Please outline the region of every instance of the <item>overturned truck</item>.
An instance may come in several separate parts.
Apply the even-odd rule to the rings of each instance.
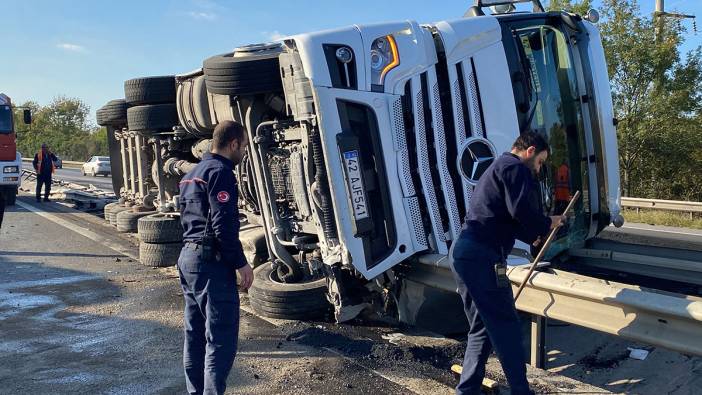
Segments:
[[[353,26],[335,30],[291,36],[277,42],[244,46],[204,60],[202,68],[177,76],[139,78],[125,82],[125,99],[111,101],[98,111],[98,122],[107,126],[115,192],[122,199],[105,210],[106,217],[126,231],[139,231],[143,263],[156,266],[176,263],[181,237],[177,214],[178,182],[209,148],[213,128],[220,120],[234,120],[245,126],[251,143],[237,169],[243,242],[250,264],[256,266],[250,304],[259,313],[270,317],[302,319],[320,317],[331,312],[339,322],[349,320],[370,306],[395,312],[406,322],[417,321],[432,289],[454,290],[446,259],[451,243],[458,237],[475,184],[497,154],[507,150],[521,131],[533,130],[546,135],[553,149],[550,165],[542,169],[538,199],[545,213],[553,216],[565,187],[567,197],[579,189],[583,194],[568,225],[548,254],[551,259],[591,238],[612,222],[620,226],[617,146],[609,83],[603,50],[593,13],[586,18],[565,12],[544,12],[537,0],[533,12],[516,13],[509,1],[495,2],[492,15],[484,15],[486,2],[478,0],[462,19],[421,25],[413,21]],[[509,259],[514,266],[530,261],[530,247],[518,242]],[[430,309],[435,320],[442,311]]]

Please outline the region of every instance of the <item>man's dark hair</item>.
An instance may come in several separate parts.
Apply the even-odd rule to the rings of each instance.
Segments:
[[[527,149],[531,146],[534,146],[536,150],[536,154],[546,150],[550,155],[550,148],[546,138],[542,135],[536,132],[530,131],[526,131],[521,134],[515,141],[512,148],[522,151]]]
[[[234,140],[238,140],[240,144],[245,138],[245,130],[240,123],[226,120],[218,123],[214,130],[212,140],[212,147],[216,149],[223,149]]]

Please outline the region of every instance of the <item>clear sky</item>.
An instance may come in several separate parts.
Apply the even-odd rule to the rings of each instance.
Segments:
[[[285,35],[365,23],[412,19],[424,23],[461,17],[473,0],[420,1],[416,0],[306,0],[284,1],[257,0],[235,1],[213,0],[0,0],[0,91],[10,95],[15,103],[32,100],[45,104],[58,95],[80,98],[90,106],[92,114],[108,100],[123,97],[123,81],[134,77],[183,73],[201,67],[202,60],[211,55],[227,52],[240,45],[263,42]],[[666,10],[695,14],[702,18],[702,0],[666,0]],[[696,35],[691,32],[686,35],[685,51],[702,44],[702,31]],[[650,15],[654,8],[655,0],[639,0],[642,12]]]

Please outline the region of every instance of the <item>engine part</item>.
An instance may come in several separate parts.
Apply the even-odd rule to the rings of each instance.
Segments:
[[[192,155],[197,159],[202,160],[205,153],[209,153],[211,151],[212,139],[201,139],[191,146],[191,151]]]
[[[314,118],[314,100],[310,81],[304,74],[302,63],[299,53],[283,53],[279,55],[281,69],[282,81],[288,115],[292,115],[296,121],[308,120]]]
[[[175,158],[167,158],[163,167],[163,171],[167,174],[180,177],[186,174],[192,170],[197,164],[189,161]]]
[[[181,125],[191,134],[199,137],[211,135],[215,125],[213,122],[211,115],[208,95],[205,86],[205,77],[200,72],[200,75],[178,82],[177,93],[177,109]]]
[[[297,148],[290,153],[290,182],[292,185],[294,199],[300,215],[305,218],[311,216],[311,210],[307,194],[307,185],[304,168],[303,155]]]

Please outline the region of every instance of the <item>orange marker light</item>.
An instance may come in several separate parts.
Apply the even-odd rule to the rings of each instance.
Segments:
[[[381,73],[380,82],[382,84],[384,80],[386,74],[391,70],[396,67],[400,64],[399,54],[395,40],[392,35],[388,35],[385,37],[390,45],[393,60],[389,64],[384,67]]]

